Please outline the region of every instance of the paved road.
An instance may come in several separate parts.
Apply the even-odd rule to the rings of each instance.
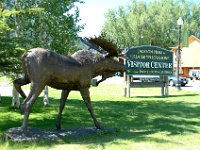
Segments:
[[[187,91],[193,91],[197,92],[196,91],[200,92],[200,80],[193,81],[189,80],[189,83],[185,86],[183,87],[182,85],[181,89]],[[106,79],[103,83],[110,84],[122,84],[123,86],[124,82],[124,78],[122,77],[114,77]],[[173,87],[169,86],[169,89],[176,90],[176,88],[174,85]]]
[[[3,96],[7,96],[12,95],[12,88],[11,84],[10,84],[6,82],[0,82],[0,95]]]
[[[191,91],[200,92],[200,80],[193,81],[189,80],[189,82],[185,87],[181,87],[181,89],[187,91]],[[0,92],[1,96],[11,96],[12,94],[12,85],[8,83],[4,82],[0,82]],[[124,85],[124,78],[122,77],[114,77],[106,79],[103,83],[106,84],[119,84]],[[168,87],[173,90],[174,89],[175,91],[176,87]],[[27,89],[25,92],[26,93],[28,93]]]
[[[12,88],[12,83],[2,82],[0,82],[0,95],[3,96],[11,96],[12,94],[12,90],[13,86]],[[29,90],[24,90],[25,93],[28,94]]]
[[[189,82],[184,88],[182,85],[181,89],[187,91],[191,91],[200,92],[200,80],[193,81],[189,80]],[[175,89],[177,87],[170,87],[171,89]]]

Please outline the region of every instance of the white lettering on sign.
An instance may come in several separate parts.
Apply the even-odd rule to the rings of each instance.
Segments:
[[[146,62],[136,61],[129,60],[125,61],[127,62],[127,67],[130,68],[149,68],[162,69],[173,68],[173,64],[172,63],[162,62],[150,61],[152,62]]]
[[[152,61],[151,64],[151,68],[164,68],[162,69],[168,68],[172,68],[173,64],[172,66],[172,63],[160,62],[156,62]]]

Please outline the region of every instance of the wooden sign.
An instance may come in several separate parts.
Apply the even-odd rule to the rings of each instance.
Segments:
[[[135,47],[127,48],[126,53],[126,67],[128,68],[126,74],[129,75],[172,75],[173,73],[173,52],[156,46],[139,46]]]

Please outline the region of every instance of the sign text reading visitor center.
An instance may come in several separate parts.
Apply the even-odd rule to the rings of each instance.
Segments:
[[[135,47],[132,47],[127,49],[126,54],[126,66],[128,69],[126,73],[128,75],[172,75],[173,73],[173,54],[172,52],[162,48],[155,46],[139,46]]]

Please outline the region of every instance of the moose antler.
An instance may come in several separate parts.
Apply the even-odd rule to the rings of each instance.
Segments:
[[[100,46],[101,48],[109,53],[108,56],[110,57],[114,57],[114,56],[118,57],[117,46],[115,44],[108,40],[101,37],[97,37],[93,38],[89,38],[88,41],[93,44]]]

